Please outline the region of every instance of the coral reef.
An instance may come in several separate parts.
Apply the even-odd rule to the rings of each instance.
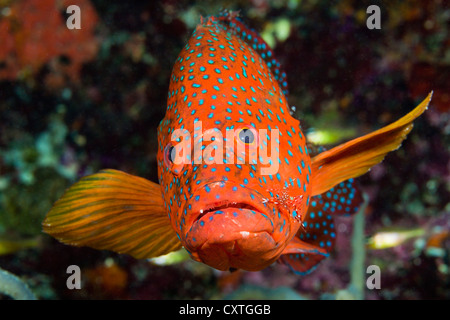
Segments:
[[[61,13],[70,5],[70,1],[42,0],[18,0],[0,4],[0,33],[2,37],[2,45],[0,49],[0,79],[14,80],[18,78],[23,79],[35,80],[34,76],[45,64],[52,71],[44,80],[49,88],[58,87],[64,82],[64,77],[68,77],[74,80],[79,80],[79,74],[82,64],[90,60],[95,56],[98,49],[98,43],[94,37],[93,31],[98,19],[95,11],[89,1],[76,1],[83,13],[83,24],[81,29],[75,32],[67,28],[65,18]]]
[[[4,294],[13,298],[17,300],[35,300],[36,298],[34,294],[30,290],[27,284],[14,275],[0,268],[0,294]]]

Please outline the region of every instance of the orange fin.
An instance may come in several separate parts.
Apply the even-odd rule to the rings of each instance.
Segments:
[[[296,274],[301,275],[305,275],[311,273],[323,259],[329,256],[329,253],[323,248],[321,248],[313,244],[310,244],[300,240],[298,236],[295,236],[289,243],[278,260],[278,262],[286,265]]]
[[[335,245],[336,235],[334,216],[350,215],[356,213],[363,201],[361,193],[358,188],[358,183],[353,178],[332,188],[323,194],[312,197],[307,213],[301,226],[296,235],[284,250],[280,259],[281,262],[289,266],[294,273],[302,275],[307,274],[314,270],[324,258],[326,258],[333,249]]]
[[[411,130],[413,126],[412,122],[424,112],[427,108],[432,96],[432,91],[415,109],[399,120],[389,125],[374,132],[355,139],[319,154],[312,159],[312,197],[325,192],[337,184],[348,179],[357,177],[367,172],[373,166],[382,161],[388,152],[398,149],[403,141]]]
[[[61,199],[57,201],[47,215],[43,223],[43,230],[63,243],[78,246],[87,246],[101,250],[110,250],[120,253],[125,253],[139,259],[159,256],[181,248],[181,244],[172,226],[165,210],[160,186],[148,180],[119,171],[109,169],[83,178],[68,189]]]

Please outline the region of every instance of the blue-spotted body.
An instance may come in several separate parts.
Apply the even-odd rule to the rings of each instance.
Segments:
[[[159,184],[115,170],[106,170],[84,178],[69,189],[50,211],[44,223],[44,230],[63,242],[126,253],[139,258],[154,257],[184,247],[194,259],[221,270],[235,269],[260,270],[277,261],[287,264],[295,273],[306,274],[332,251],[336,236],[333,216],[355,213],[361,201],[354,179],[382,160],[387,152],[397,149],[412,127],[412,121],[425,111],[430,97],[402,119],[384,128],[326,151],[308,145],[298,120],[291,116],[286,96],[287,90],[286,76],[267,44],[253,31],[245,27],[232,12],[202,20],[175,62],[170,82],[166,114],[158,129],[158,166]]]

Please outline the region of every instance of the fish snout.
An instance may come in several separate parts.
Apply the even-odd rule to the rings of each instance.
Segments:
[[[206,184],[198,188],[186,204],[185,211],[187,220],[182,233],[185,247],[191,254],[193,258],[221,270],[227,270],[231,268],[239,268],[249,270],[258,270],[267,265],[272,264],[281,248],[272,236],[274,231],[273,212],[257,191],[253,189],[241,186],[237,188],[235,183],[220,181]]]

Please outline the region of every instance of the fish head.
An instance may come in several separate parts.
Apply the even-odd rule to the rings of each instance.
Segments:
[[[290,116],[286,99],[280,86],[263,60],[245,41],[215,26],[204,25],[198,27],[176,61],[170,83],[167,112],[158,129],[158,173],[166,208],[173,227],[183,245],[194,259],[220,270],[239,268],[247,270],[260,270],[275,261],[300,227],[309,199],[310,188],[308,171],[310,162],[299,121]]]
[[[307,209],[307,193],[303,188],[309,191],[307,182],[281,177],[293,177],[293,172],[287,166],[281,167],[270,175],[263,172],[270,166],[260,162],[260,158],[251,156],[262,149],[256,143],[253,151],[247,147],[243,153],[238,153],[238,144],[243,144],[239,132],[252,130],[251,138],[259,139],[258,130],[246,128],[228,131],[217,128],[216,134],[217,138],[212,141],[202,141],[206,134],[193,138],[187,149],[192,156],[183,163],[176,163],[181,156],[177,152],[178,145],[166,140],[166,147],[161,149],[160,161],[161,183],[166,207],[174,229],[183,245],[195,260],[202,262],[220,270],[227,270],[231,268],[239,268],[247,270],[260,270],[275,261],[301,225],[303,214]],[[225,151],[218,157],[211,157],[207,149],[216,151],[221,148]],[[201,160],[194,156],[196,147],[201,151]],[[219,137],[228,135],[228,139],[221,143]],[[236,136],[230,140],[230,132]],[[272,160],[278,161],[278,156]],[[233,147],[226,144],[230,142]]]

